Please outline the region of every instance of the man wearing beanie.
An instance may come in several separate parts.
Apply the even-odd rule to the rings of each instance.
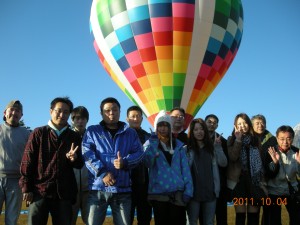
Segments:
[[[3,121],[5,121],[0,127],[0,197],[0,209],[2,209],[3,204],[5,201],[5,225],[16,225],[17,223],[21,208],[22,202],[22,195],[21,190],[18,184],[20,176],[20,165],[26,142],[27,142],[30,132],[30,131],[25,128],[20,126],[19,122],[23,114],[23,108],[21,102],[18,100],[14,100],[9,102],[4,111]]]
[[[170,224],[175,225],[181,225],[186,223],[186,215],[185,206],[193,196],[193,184],[185,148],[183,143],[177,139],[172,139],[172,123],[171,118],[165,111],[161,111],[156,117],[154,123],[155,131],[144,145],[145,153],[145,164],[149,169],[149,178],[148,199],[153,207],[155,224],[160,225]]]

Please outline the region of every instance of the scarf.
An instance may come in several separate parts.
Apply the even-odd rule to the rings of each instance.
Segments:
[[[242,144],[241,157],[242,170],[251,172],[250,173],[251,179],[253,184],[257,186],[259,186],[263,172],[262,159],[261,161],[260,153],[258,148],[253,146],[250,144],[251,140],[251,136],[247,135],[245,135],[242,140],[243,146]]]

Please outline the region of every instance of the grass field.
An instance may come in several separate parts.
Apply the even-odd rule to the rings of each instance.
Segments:
[[[234,207],[230,206],[228,206],[228,225],[234,225],[235,223],[235,216]],[[283,207],[282,214],[282,225],[288,225],[288,216],[285,207]],[[25,214],[21,214],[18,223],[18,225],[26,225],[27,223],[27,215]],[[107,217],[105,221],[104,225],[113,225],[111,217]],[[0,218],[0,225],[4,225],[4,215],[1,215]],[[79,216],[77,221],[77,225],[84,225],[84,224]],[[49,216],[48,225],[51,225],[51,219]],[[154,225],[154,221],[152,219],[151,225]],[[26,209],[25,205],[21,208]],[[137,224],[135,220],[134,225],[136,225]]]

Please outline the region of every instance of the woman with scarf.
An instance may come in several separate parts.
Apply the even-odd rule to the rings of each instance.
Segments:
[[[156,117],[154,123],[155,131],[144,145],[145,153],[145,164],[149,169],[148,199],[153,207],[155,224],[160,225],[172,224],[173,225],[181,225],[186,224],[186,212],[185,207],[191,198],[193,193],[193,187],[191,175],[186,154],[186,149],[183,143],[173,137],[172,139],[171,118],[165,111],[161,111]]]
[[[244,113],[240,113],[235,117],[234,124],[234,128],[232,132],[232,136],[228,136],[228,152],[229,160],[227,174],[227,187],[232,190],[232,199],[234,204],[236,215],[236,225],[245,225],[246,217],[247,215],[247,225],[259,225],[259,211],[261,203],[261,198],[267,193],[264,183],[264,176],[260,144],[259,138],[255,135],[250,118]]]

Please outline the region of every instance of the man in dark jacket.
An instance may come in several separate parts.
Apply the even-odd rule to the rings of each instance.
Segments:
[[[131,224],[133,224],[135,208],[137,212],[137,217],[138,225],[149,225],[152,217],[152,208],[149,203],[147,198],[148,194],[148,186],[149,180],[148,169],[141,162],[136,168],[132,169],[131,173],[132,187],[132,194],[131,217]],[[141,124],[143,119],[142,109],[138,106],[132,106],[127,109],[127,116],[126,120],[131,128],[135,129],[142,144],[150,138],[150,134],[141,128]]]
[[[276,137],[271,134],[266,128],[266,120],[265,116],[259,114],[252,117],[251,120],[253,127],[253,128],[261,143],[262,149],[262,155],[264,159],[267,153],[268,155],[268,149],[270,146],[274,146],[278,144],[277,143]]]
[[[188,139],[187,134],[186,134],[184,129],[185,119],[185,110],[182,108],[178,107],[174,107],[174,108],[170,110],[170,114],[172,121],[172,135],[177,139],[184,143],[186,146],[188,142]]]
[[[25,149],[21,164],[21,177],[19,183],[23,194],[23,198],[29,206],[28,225],[47,225],[49,211],[52,217],[52,225],[71,225],[72,205],[76,200],[77,188],[73,168],[82,168],[83,162],[81,152],[81,136],[69,128],[68,121],[69,116],[73,109],[73,103],[67,97],[63,98],[58,97],[51,102],[50,110],[51,120],[49,120],[48,125],[36,128],[31,134],[27,143]]]
[[[220,192],[218,200],[217,198],[216,211],[216,217],[217,225],[226,225],[228,224],[227,219],[227,198],[228,200],[227,193],[227,179],[226,175],[227,167],[223,167],[219,166],[220,182]],[[205,117],[205,122],[208,128],[209,133],[211,138],[214,143],[215,139],[215,138],[219,138],[221,141],[222,148],[228,160],[227,140],[222,136],[222,134],[217,134],[216,130],[218,127],[219,120],[217,116],[213,114],[210,114]]]

